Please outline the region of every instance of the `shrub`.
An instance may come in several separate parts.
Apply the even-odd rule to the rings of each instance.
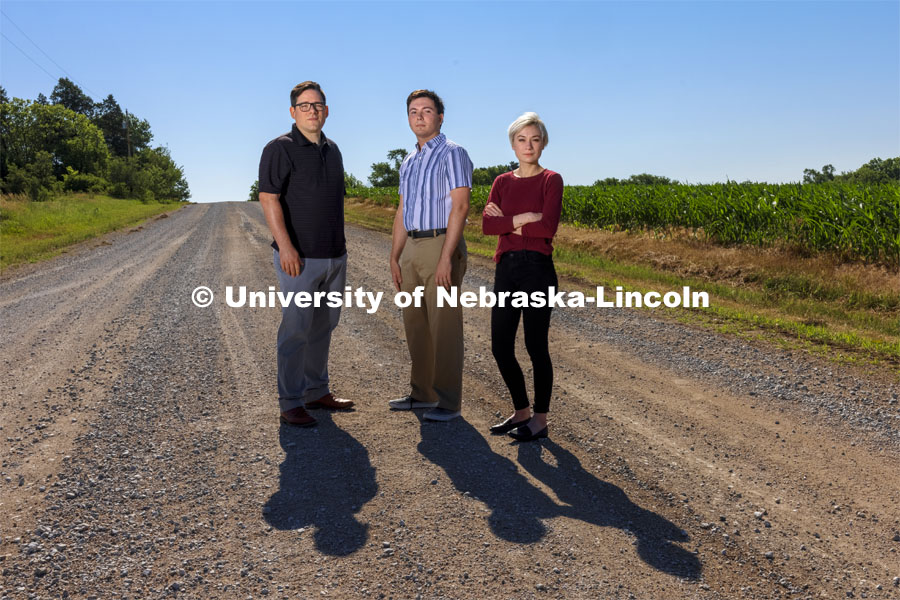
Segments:
[[[104,193],[109,186],[109,182],[103,178],[96,175],[80,173],[70,167],[67,167],[67,173],[63,178],[63,189],[66,191],[77,192]]]

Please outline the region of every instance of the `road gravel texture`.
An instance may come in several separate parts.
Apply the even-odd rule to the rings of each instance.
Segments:
[[[420,412],[389,412],[386,402],[407,392],[409,363],[399,311],[393,304],[387,261],[390,240],[384,235],[348,225],[349,285],[387,293],[377,313],[345,308],[332,345],[331,378],[337,395],[357,400],[356,411],[322,413],[314,430],[278,425],[274,344],[281,311],[271,308],[227,308],[223,298],[226,284],[262,291],[276,284],[268,231],[257,203],[196,204],[128,231],[112,234],[51,261],[6,273],[0,281],[2,369],[0,401],[0,598],[462,598],[899,598],[900,590],[900,411],[895,373],[864,370],[705,332],[661,318],[666,310],[555,309],[550,336],[556,376],[548,441],[519,445],[486,431],[512,408],[489,347],[489,308],[465,309],[464,418],[437,424],[423,421]],[[492,262],[471,256],[464,288],[492,285]],[[192,305],[191,290],[206,284],[218,297],[208,309]]]

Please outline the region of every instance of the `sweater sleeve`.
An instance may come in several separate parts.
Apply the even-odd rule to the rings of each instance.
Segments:
[[[563,191],[563,178],[557,173],[553,173],[545,183],[542,211],[542,220],[527,224],[522,227],[522,234],[527,237],[544,238],[550,239],[554,237],[557,231],[561,214],[561,210]]]
[[[483,212],[482,221],[482,226],[483,234],[488,235],[501,235],[510,233],[514,230],[513,223],[513,215],[505,215],[501,217],[492,217]],[[494,203],[503,210],[501,195],[499,189],[500,185],[499,178],[494,180],[489,196],[488,203]]]

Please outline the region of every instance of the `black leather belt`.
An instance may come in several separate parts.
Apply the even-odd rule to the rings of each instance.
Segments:
[[[439,229],[419,230],[408,231],[408,236],[415,239],[422,238],[432,238],[446,233],[448,229],[444,228]]]

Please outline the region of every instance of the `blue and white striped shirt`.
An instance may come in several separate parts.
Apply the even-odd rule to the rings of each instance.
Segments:
[[[440,134],[428,142],[421,148],[408,155],[401,164],[399,190],[403,203],[403,220],[406,231],[447,228],[452,203],[450,193],[452,189],[472,186],[473,165],[465,149],[453,142],[446,139],[445,134]]]

